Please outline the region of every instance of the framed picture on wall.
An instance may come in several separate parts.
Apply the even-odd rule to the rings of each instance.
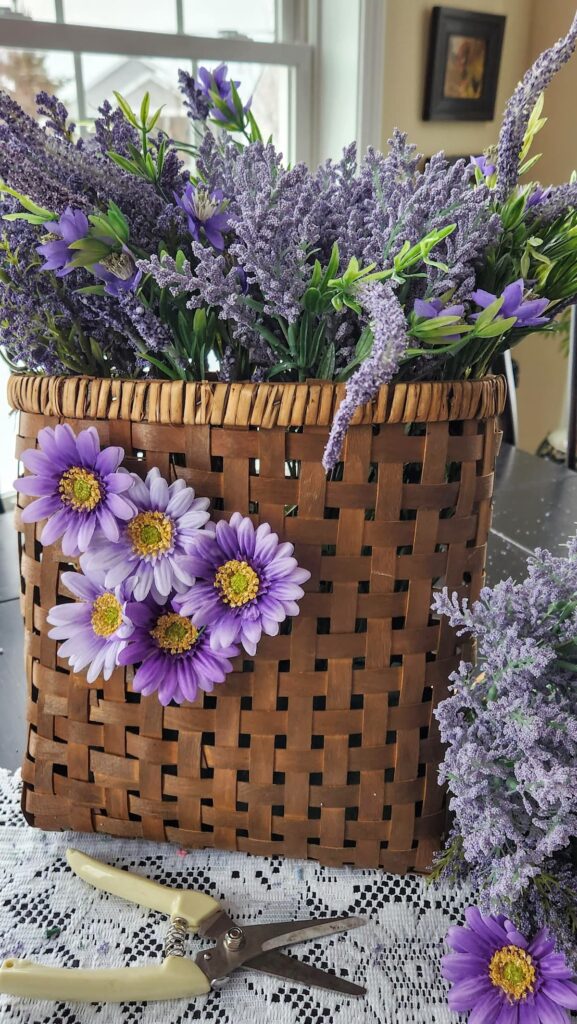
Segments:
[[[424,120],[470,121],[475,120],[493,120],[506,16],[447,7],[435,6],[432,11],[423,116]]]

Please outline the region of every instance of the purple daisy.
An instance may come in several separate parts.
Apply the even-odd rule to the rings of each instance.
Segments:
[[[250,518],[234,513],[229,522],[219,521],[214,532],[205,531],[194,538],[193,553],[187,560],[188,569],[197,579],[196,585],[175,601],[183,614],[190,614],[196,625],[208,625],[211,630],[211,643],[215,649],[225,648],[239,640],[249,655],[254,655],[262,633],[275,636],[279,631],[279,624],[289,615],[298,615],[299,609],[297,602],[304,595],[301,585],[310,579],[310,572],[299,567],[293,555],[293,544],[281,543],[268,524],[264,522],[255,530]]]
[[[485,155],[478,156],[471,156],[470,161],[471,165],[479,170],[484,177],[491,177],[496,172],[496,165]]]
[[[551,317],[541,316],[549,304],[549,300],[545,298],[523,301],[525,285],[522,278],[506,286],[502,294],[504,300],[499,313],[499,318],[517,317],[515,328],[540,326],[549,322]],[[497,296],[482,289],[478,289],[471,293],[471,299],[479,306],[484,309],[496,300]],[[472,319],[477,319],[480,314],[473,314]]]
[[[198,87],[200,92],[211,105],[209,113],[214,120],[225,122],[227,117],[216,105],[214,101],[215,95],[227,105],[233,118],[237,116],[232,93],[232,84],[237,89],[241,82],[228,79],[228,67],[225,63],[221,63],[211,72],[205,67],[200,67],[198,73]],[[251,106],[252,98],[249,98],[248,102],[242,106],[245,114]]]
[[[130,474],[132,484],[131,497],[136,507],[116,542],[111,544],[103,538],[92,545],[86,563],[89,571],[100,568],[105,571],[106,586],[113,587],[128,577],[135,577],[133,594],[136,601],[142,601],[150,592],[159,603],[163,603],[173,589],[183,592],[195,582],[189,567],[190,560],[184,556],[193,551],[193,543],[198,532],[209,519],[209,498],[195,498],[195,492],[180,478],[169,486],[156,467],[149,471],[144,482],[135,474]]]
[[[95,277],[104,282],[105,292],[117,298],[123,292],[132,292],[136,291],[144,273],[136,265],[132,253],[124,246],[122,252],[118,253],[114,252],[102,259],[102,261],[93,265],[91,269]]]
[[[76,254],[70,247],[71,243],[85,237],[89,230],[89,223],[87,217],[82,211],[68,207],[57,221],[49,221],[44,226],[51,232],[44,243],[36,247],[36,251],[45,258],[45,262],[41,269],[54,271],[57,277],[63,277],[70,273],[74,268],[68,265],[70,261]]]
[[[433,298],[428,300],[424,300],[417,298],[414,303],[414,314],[420,318],[432,319],[442,316],[463,316],[464,308],[463,304],[457,304],[450,306],[444,306],[443,301],[439,298]]]
[[[44,545],[51,544],[62,536],[62,552],[68,556],[76,556],[90,545],[96,530],[113,543],[120,537],[119,523],[133,518],[135,507],[125,494],[132,486],[133,480],[127,472],[116,472],[124,457],[123,447],[109,446],[101,450],[97,431],[93,427],[83,430],[76,436],[68,424],[59,424],[54,428],[46,427],[38,432],[38,449],[28,449],[20,455],[24,465],[33,475],[22,477],[14,482],[15,489],[24,494],[39,497],[22,510],[22,520],[27,523],[48,519],[39,538]]]
[[[93,570],[90,575],[73,572],[64,572],[61,577],[64,585],[80,601],[54,606],[48,614],[47,619],[53,627],[48,634],[51,638],[65,641],[59,648],[59,655],[68,659],[73,671],[77,673],[88,667],[87,679],[90,684],[102,673],[105,680],[109,679],[118,663],[118,657],[133,629],[132,624],[126,614],[126,603],[131,591],[131,581],[121,584],[112,590],[104,585],[104,572]],[[80,564],[84,568],[84,558]]]
[[[204,188],[197,188],[190,182],[186,187],[183,195],[174,194],[177,205],[184,211],[187,217],[188,225],[191,234],[196,241],[201,242],[201,228],[210,243],[218,250],[224,250],[224,240],[223,235],[229,228],[228,216],[224,210],[224,200],[222,191],[217,189],[210,192]]]
[[[209,630],[196,628],[189,617],[180,614],[170,599],[160,606],[149,596],[144,602],[127,604],[127,614],[134,626],[134,631],[119,656],[119,664],[126,665],[140,664],[133,678],[133,689],[147,696],[157,691],[160,703],[165,706],[173,700],[178,703],[195,700],[199,689],[210,693],[215,684],[223,683],[233,667],[230,660],[238,654],[238,648],[229,645],[217,652],[211,648]]]
[[[577,987],[573,981],[573,974],[563,955],[554,952],[554,943],[547,929],[542,929],[530,942],[503,916],[483,916],[476,907],[469,907],[465,914],[468,927],[450,927],[446,942],[454,952],[443,957],[442,970],[444,977],[454,983],[448,997],[449,1007],[459,1013],[470,1011],[469,1024],[561,1024],[569,1020],[565,1010],[577,1009]]]

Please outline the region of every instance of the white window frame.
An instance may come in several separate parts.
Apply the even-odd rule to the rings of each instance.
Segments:
[[[1,18],[1,46],[7,48],[70,52],[77,58],[79,54],[85,53],[181,59],[191,63],[197,61],[248,63],[285,66],[289,68],[289,146],[291,158],[309,163],[312,156],[312,126],[310,98],[312,94],[313,46],[305,42],[278,41],[274,42],[261,42],[245,39],[209,37],[118,29],[71,24],[61,21],[45,22],[13,18]],[[280,26],[283,33],[289,23],[292,3],[282,3]],[[56,13],[62,7],[56,0]]]

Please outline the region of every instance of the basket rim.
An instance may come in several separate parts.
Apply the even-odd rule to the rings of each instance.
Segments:
[[[346,385],[327,381],[311,380],[301,383],[263,382],[186,382],[182,381],[113,379],[83,376],[43,376],[17,372],[9,377],[7,402],[17,411],[57,419],[100,420],[111,419],[154,424],[268,428],[310,426],[329,427],[346,390]],[[351,425],[428,422],[482,419],[502,413],[506,402],[505,377],[489,375],[478,380],[404,382],[382,386],[372,400],[356,410]]]

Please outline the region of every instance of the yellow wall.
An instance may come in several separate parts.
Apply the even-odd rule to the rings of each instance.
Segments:
[[[555,336],[535,335],[521,343],[515,354],[520,368],[520,386],[518,392],[520,431],[520,446],[532,452],[547,433],[560,423],[566,383],[567,361],[560,353],[559,342]],[[550,118],[536,141],[536,151],[544,154],[533,172],[545,183],[560,183],[568,180],[572,170],[577,167],[577,126],[575,116],[577,97],[577,54],[559,73],[546,92],[544,113]],[[575,12],[576,0],[535,0],[533,11],[528,62],[533,60],[539,52],[565,33]]]
[[[456,7],[507,15],[496,106],[496,119],[492,122],[426,122],[421,120],[426,70],[430,16],[434,0],[385,0],[385,47],[383,123],[383,140],[389,139],[394,126],[401,128],[426,156],[442,149],[450,155],[476,154],[497,140],[500,113],[513,89],[526,68],[530,43],[532,0],[457,0]],[[544,6],[549,6],[549,0],[544,0]]]
[[[460,0],[454,6],[507,15],[496,107],[496,119],[492,122],[425,122],[421,119],[426,66],[430,13],[435,0],[383,0],[386,10],[383,121],[383,145],[396,125],[407,132],[410,140],[427,156],[440,149],[451,155],[477,154],[497,140],[502,111],[517,82],[537,54],[566,32],[575,11],[577,0]],[[559,344],[556,336],[536,335],[525,340],[515,351],[521,370],[521,384],[518,395],[520,419],[520,446],[530,451],[534,450],[545,435],[559,424],[564,393],[566,362],[559,353]],[[558,75],[546,95],[546,112],[550,120],[541,134],[537,150],[545,153],[534,173],[545,183],[565,181],[577,162],[577,60],[576,56]]]

